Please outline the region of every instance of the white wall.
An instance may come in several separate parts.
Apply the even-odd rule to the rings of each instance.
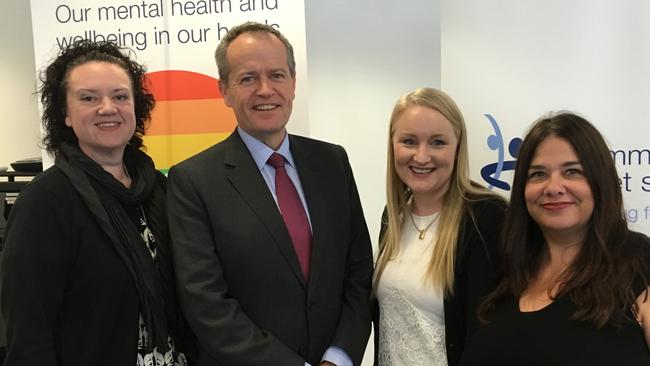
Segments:
[[[415,88],[425,86],[440,87],[440,28],[438,0],[413,0],[404,5],[389,0],[355,1],[334,0],[330,1],[305,1],[308,63],[310,136],[339,144],[345,147],[349,155],[372,238],[375,245],[378,234],[380,217],[385,201],[385,174],[388,121],[394,104],[400,95]]]
[[[4,0],[0,14],[0,45],[2,49],[0,59],[0,166],[9,166],[10,162],[24,158],[40,156],[41,152],[38,146],[40,137],[38,113],[35,93],[36,83],[33,50],[32,30],[29,1],[23,0]]]

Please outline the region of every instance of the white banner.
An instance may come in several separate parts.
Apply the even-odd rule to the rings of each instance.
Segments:
[[[147,66],[148,74],[157,103],[144,141],[150,155],[154,158],[157,168],[164,170],[173,164],[204,149],[222,139],[234,130],[235,120],[230,109],[225,106],[217,87],[218,74],[214,56],[216,47],[229,28],[245,21],[257,21],[277,27],[291,42],[294,47],[298,75],[292,121],[289,125],[292,132],[308,135],[306,43],[305,38],[304,4],[302,0],[100,0],[96,1],[72,0],[31,0],[36,68],[40,71],[63,46],[79,39],[87,39],[95,41],[110,40],[135,51],[139,62]]]

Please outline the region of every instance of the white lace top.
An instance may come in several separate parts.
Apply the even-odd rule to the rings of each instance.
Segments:
[[[400,252],[396,258],[387,263],[377,288],[377,296],[380,308],[378,352],[378,365],[383,366],[447,366],[445,342],[443,294],[436,290],[431,283],[424,280],[434,244],[437,228],[437,221],[427,230],[424,239],[420,240],[417,232],[409,218],[403,222]],[[426,217],[414,216],[414,221],[419,228],[423,229],[436,218],[437,213]]]

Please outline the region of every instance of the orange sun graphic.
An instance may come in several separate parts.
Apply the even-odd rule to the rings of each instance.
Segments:
[[[173,165],[189,157],[226,138],[235,129],[236,121],[231,109],[225,106],[223,98],[218,89],[218,80],[206,75],[189,71],[170,70],[147,73],[150,88],[156,100],[156,105],[152,113],[151,123],[146,132],[144,139],[147,153],[153,158],[157,169],[165,172]]]

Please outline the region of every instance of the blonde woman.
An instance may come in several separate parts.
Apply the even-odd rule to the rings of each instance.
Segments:
[[[483,297],[493,289],[499,272],[498,255],[499,249],[498,238],[506,207],[503,199],[470,180],[469,175],[466,128],[461,112],[453,100],[441,90],[422,88],[403,95],[396,104],[390,120],[387,169],[387,205],[380,236],[380,249],[374,279],[374,288],[379,309],[376,319],[377,354],[376,361],[377,365],[457,365],[465,344],[478,326],[476,309]]]

